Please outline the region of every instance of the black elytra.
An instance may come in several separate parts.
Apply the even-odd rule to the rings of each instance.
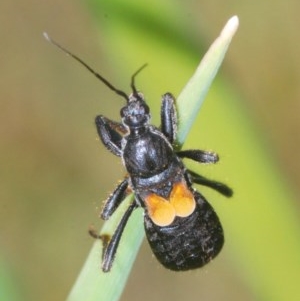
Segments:
[[[134,191],[134,199],[124,214],[116,230],[104,249],[102,268],[103,272],[108,272],[112,267],[122,233],[131,214],[135,208],[140,207],[144,208],[144,227],[147,238],[153,252],[160,263],[170,270],[181,271],[193,269],[203,266],[214,258],[220,251],[224,242],[223,230],[218,217],[212,207],[201,194],[192,187],[193,183],[209,187],[228,197],[232,196],[233,192],[228,186],[222,183],[208,179],[186,168],[182,161],[183,157],[202,163],[216,163],[219,159],[217,153],[199,150],[174,151],[177,124],[175,100],[171,93],[167,93],[162,96],[161,115],[161,124],[159,128],[150,124],[150,111],[142,93],[136,90],[134,81],[136,75],[147,65],[143,66],[131,76],[131,86],[132,92],[129,96],[124,92],[117,89],[104,78],[76,56],[45,35],[48,41],[57,46],[84,66],[107,86],[121,96],[126,99],[126,105],[120,110],[121,122],[113,121],[101,115],[97,116],[95,120],[99,137],[106,148],[115,155],[121,158],[128,174],[108,198],[105,203],[100,216],[105,220],[109,219],[127,195],[129,190]]]

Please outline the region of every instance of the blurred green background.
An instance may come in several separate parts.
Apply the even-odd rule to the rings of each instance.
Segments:
[[[137,78],[137,85],[145,94],[151,106],[154,123],[158,124],[160,96],[167,91],[178,94],[192,73],[198,62],[229,17],[237,13],[240,20],[240,27],[226,57],[220,73],[199,116],[200,135],[187,144],[204,149],[212,149],[220,153],[222,160],[216,167],[201,167],[207,175],[226,182],[237,191],[236,197],[230,202],[210,192],[205,193],[211,200],[223,222],[227,240],[224,250],[217,260],[202,270],[180,274],[172,273],[163,269],[153,257],[147,243],[143,245],[121,300],[235,300],[275,300],[263,298],[269,294],[260,294],[259,284],[247,283],[247,271],[231,251],[231,246],[237,244],[234,236],[230,236],[232,224],[229,213],[238,214],[237,204],[254,202],[258,215],[269,213],[260,207],[256,189],[250,186],[246,194],[239,193],[239,180],[247,171],[231,168],[231,163],[242,161],[245,154],[228,152],[226,142],[240,144],[222,133],[224,124],[213,118],[224,113],[223,120],[239,122],[242,130],[250,122],[258,138],[250,153],[263,148],[281,175],[279,182],[288,188],[287,200],[299,222],[300,162],[296,156],[300,151],[300,61],[299,18],[300,4],[296,1],[154,1],[138,2],[134,7],[134,1],[101,1],[98,7],[95,1],[19,1],[4,1],[0,2],[0,54],[1,92],[0,197],[0,294],[1,300],[64,300],[74,282],[92,244],[92,240],[87,234],[88,226],[93,222],[98,228],[101,224],[97,216],[102,202],[123,174],[121,162],[105,150],[98,140],[93,120],[100,113],[117,120],[122,101],[87,72],[44,40],[41,33],[45,31],[112,81],[118,88],[128,91],[129,76],[143,63],[148,62],[150,66]],[[228,95],[239,95],[233,111],[215,112],[212,104],[219,91],[224,91],[224,104]],[[256,242],[255,237],[244,238],[249,245],[259,243],[262,250],[268,248],[268,240]],[[143,10],[156,18],[137,18],[135,13]],[[128,15],[134,24],[139,24],[137,33],[124,21]],[[274,249],[270,255],[280,258],[285,256],[280,249]],[[255,216],[252,224],[236,224],[236,228],[257,226]],[[299,264],[299,256],[287,260]],[[292,233],[285,233],[287,240],[281,244],[287,244]],[[261,160],[253,156],[250,166]],[[219,132],[220,137],[206,133]],[[258,275],[269,272],[257,270]],[[256,177],[259,183],[260,169]]]

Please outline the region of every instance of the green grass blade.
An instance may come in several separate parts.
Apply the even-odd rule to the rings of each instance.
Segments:
[[[177,102],[178,118],[179,122],[178,131],[178,137],[177,139],[180,145],[182,145],[197,115],[212,82],[222,62],[232,38],[238,27],[238,18],[234,15],[227,23],[219,36],[211,46],[199,65],[196,71],[178,97]]]
[[[123,234],[111,272],[107,273],[103,273],[100,269],[102,247],[100,241],[95,242],[73,288],[68,296],[67,301],[92,301],[96,300],[107,301],[111,301],[118,300],[125,286],[127,279],[144,236],[142,216],[142,211],[139,209],[133,213]],[[200,108],[201,104],[222,61],[225,53],[238,25],[238,21],[237,17],[233,17],[227,24],[219,37],[206,55],[204,62],[200,64],[188,85],[182,92],[178,100],[178,114],[181,119],[179,128],[178,141],[183,142]],[[104,225],[101,231],[103,233],[112,235],[122,215],[130,200],[127,199],[108,221]],[[185,113],[187,109],[188,114]]]
[[[103,300],[118,300],[122,292],[139,248],[143,238],[143,228],[136,225],[142,225],[142,210],[135,210],[130,219],[124,232],[122,240],[120,244],[116,259],[112,269],[109,273],[103,273],[100,267],[101,265],[102,244],[100,240],[95,241],[91,250],[74,286],[71,291],[66,301],[86,300],[84,301]],[[127,206],[132,199],[132,197],[128,197],[122,204],[108,222],[105,222],[101,230],[101,234],[112,234]]]

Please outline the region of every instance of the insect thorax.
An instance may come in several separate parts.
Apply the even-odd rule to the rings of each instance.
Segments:
[[[143,127],[143,130],[138,133],[131,133],[125,137],[125,142],[123,145],[123,161],[128,173],[132,176],[136,176],[144,178],[152,177],[166,169],[172,161],[174,156],[173,148],[167,140],[158,130],[151,126]]]

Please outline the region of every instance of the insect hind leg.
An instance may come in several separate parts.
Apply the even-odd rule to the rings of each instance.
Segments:
[[[216,181],[208,179],[191,170],[188,169],[187,171],[191,179],[192,183],[194,183],[209,187],[213,189],[218,192],[227,197],[231,197],[233,195],[233,191],[230,187],[223,183]]]
[[[130,205],[125,212],[112,237],[109,240],[109,236],[101,234],[99,235],[92,229],[89,230],[90,235],[94,238],[103,240],[103,242],[102,268],[103,272],[109,272],[113,264],[118,246],[123,232],[130,216],[135,208],[138,206],[134,200]]]

